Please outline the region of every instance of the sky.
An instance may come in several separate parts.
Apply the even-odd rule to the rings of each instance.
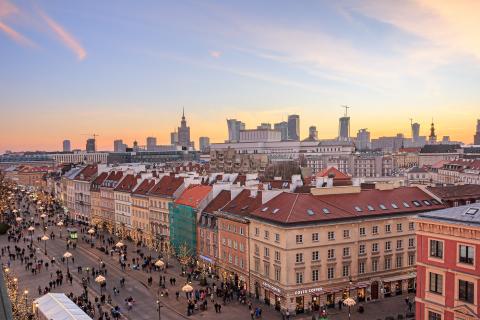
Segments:
[[[96,133],[98,149],[112,150],[114,139],[122,139],[130,146],[135,139],[142,145],[147,136],[156,136],[159,144],[169,142],[169,134],[179,123],[183,106],[196,146],[199,136],[209,136],[212,142],[223,142],[227,137],[226,118],[234,118],[244,121],[250,129],[262,122],[276,123],[287,119],[287,114],[300,114],[301,137],[307,137],[309,125],[316,125],[320,138],[332,138],[338,135],[338,119],[343,113],[342,105],[348,105],[353,136],[359,128],[368,128],[374,137],[404,133],[410,137],[410,117],[421,124],[421,135],[427,135],[433,117],[438,136],[449,135],[451,139],[471,143],[480,109],[480,18],[480,1],[474,0],[361,0],[324,1],[320,0],[236,0],[178,0],[172,1],[80,0],[0,0],[0,150],[60,150],[63,139],[71,139],[73,148],[85,149],[85,140]]]

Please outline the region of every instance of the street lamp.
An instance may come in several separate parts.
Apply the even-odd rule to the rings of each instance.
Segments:
[[[29,291],[27,290],[24,291],[25,301],[25,310],[28,310],[28,295]]]
[[[45,255],[47,255],[47,248],[46,243],[47,245],[47,240],[49,240],[49,237],[47,235],[43,235],[45,236],[42,236],[41,240],[44,241],[45,245]]]
[[[67,260],[73,256],[70,252],[66,251],[68,252],[65,252],[63,256],[66,260],[67,262],[67,273],[69,270],[69,264],[68,266],[69,260]]]
[[[59,230],[59,235],[60,239],[62,238],[62,234],[61,231],[62,233],[62,228],[64,224],[62,221],[60,221],[57,223],[57,227],[58,225],[60,232]]]
[[[188,299],[188,295],[193,291],[193,287],[190,284],[186,283],[182,288],[181,290],[186,293]]]
[[[30,233],[31,239],[30,244],[33,245],[33,233],[35,230],[36,229],[32,226],[31,225],[28,229],[29,233]]]
[[[160,296],[157,301],[156,300],[158,307],[158,320],[161,320],[161,307]]]
[[[95,282],[99,284],[100,288],[100,294],[102,294],[103,289],[103,285],[106,281],[106,278],[104,276],[100,275],[95,278]]]
[[[44,231],[44,235],[45,233],[45,218],[48,216],[44,213],[43,212],[40,216],[40,217],[42,220],[42,224]]]
[[[164,267],[165,263],[161,260],[159,259],[155,262],[155,266],[159,268],[160,268]],[[159,273],[159,286],[161,283],[161,276],[162,278],[160,271]]]
[[[348,316],[349,320],[351,319],[351,307],[355,306],[356,303],[355,300],[350,297],[349,297],[343,301],[343,304],[347,306],[348,306]]]
[[[90,234],[91,242],[92,244],[93,242],[93,235],[95,232],[96,231],[92,228],[91,228],[86,232]]]

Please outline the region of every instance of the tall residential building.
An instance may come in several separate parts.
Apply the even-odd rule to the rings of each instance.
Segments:
[[[202,152],[207,150],[208,149],[210,145],[210,141],[209,137],[200,137],[199,140],[199,148]]]
[[[288,140],[288,122],[284,121],[282,121],[282,122],[274,124],[274,130],[280,131],[281,133],[281,140],[284,141]]]
[[[228,141],[231,142],[238,142],[240,138],[240,130],[245,130],[245,123],[235,119],[227,119],[228,135]]]
[[[411,125],[412,135],[412,139],[414,143],[417,143],[419,140],[420,128],[420,124],[418,123],[412,123]]]
[[[171,145],[177,145],[178,143],[178,133],[175,131],[170,133],[170,137]]]
[[[119,139],[120,140],[114,140],[114,152],[126,152],[126,144],[123,143],[123,140]]]
[[[344,116],[339,118],[339,134],[338,139],[342,141],[349,141],[350,139],[350,117],[346,116]]]
[[[288,118],[288,136],[289,140],[298,141],[300,136],[300,119],[299,115],[289,115]]]
[[[178,126],[178,143],[182,148],[186,148],[193,147],[194,143],[190,140],[190,127],[188,126],[187,125],[183,109],[181,124],[179,128]]]
[[[63,143],[63,152],[70,152],[71,150],[71,144],[70,140],[64,140]]]
[[[316,126],[310,126],[309,129],[309,136],[308,138],[312,140],[318,140],[318,132]]]
[[[146,147],[147,151],[155,151],[157,145],[157,141],[155,137],[147,137],[146,140]]]
[[[96,152],[96,142],[94,138],[89,138],[91,139],[87,139],[86,146],[86,151],[89,152]]]
[[[477,122],[476,130],[476,134],[474,136],[474,144],[476,145],[480,145],[480,119],[478,119]]]
[[[357,149],[362,150],[370,149],[371,148],[370,133],[365,127],[364,129],[360,129],[357,133],[356,141],[356,145]]]

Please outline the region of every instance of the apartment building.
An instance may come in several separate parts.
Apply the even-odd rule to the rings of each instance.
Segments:
[[[141,179],[140,175],[134,174],[127,174],[119,183],[114,190],[115,220],[115,227],[121,238],[132,238],[132,193],[135,188]]]
[[[106,179],[101,183],[100,188],[100,192],[101,220],[101,224],[107,228],[110,233],[116,233],[117,231],[115,227],[115,199],[114,190],[117,186],[124,176],[124,172],[120,171],[111,170]]]
[[[480,266],[479,262],[480,256],[480,204],[476,203],[463,206],[455,207],[433,212],[420,213],[416,220],[418,249],[417,268],[416,319],[421,320],[472,320],[480,318]]]
[[[75,197],[74,210],[72,214],[74,219],[82,221],[86,223],[90,222],[91,207],[90,186],[92,181],[97,177],[99,169],[97,165],[87,165],[77,174],[73,180],[74,184]]]
[[[283,192],[263,204],[249,215],[250,287],[255,296],[278,309],[287,309],[298,314],[310,309],[316,310],[322,305],[333,306],[340,300],[349,296],[362,301],[378,300],[415,290],[416,283],[415,264],[416,255],[415,226],[412,217],[420,212],[444,208],[435,198],[418,188],[409,187],[362,190],[358,187],[347,186],[328,188],[313,188],[310,194],[299,194]]]
[[[149,220],[151,233],[152,235],[153,247],[162,252],[164,252],[169,249],[170,243],[170,232],[169,205],[184,191],[184,178],[171,175],[167,175],[162,177],[152,188],[147,194],[149,203]]]
[[[108,229],[102,215],[101,196],[100,187],[107,177],[108,177],[109,173],[103,172],[97,176],[92,182],[90,187],[91,207],[91,216],[90,223],[105,230],[109,230]]]
[[[148,193],[155,185],[157,181],[153,178],[147,178],[137,185],[131,196],[132,200],[131,224],[132,222],[132,238],[139,243],[143,244],[150,248],[153,248],[153,240],[149,218],[149,202]]]

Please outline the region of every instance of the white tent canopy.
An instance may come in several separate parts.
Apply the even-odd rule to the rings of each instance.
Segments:
[[[48,293],[39,298],[35,300],[33,304],[36,309],[36,312],[38,312],[39,319],[44,319],[48,320],[52,319],[59,320],[93,320],[87,314],[63,293]]]

